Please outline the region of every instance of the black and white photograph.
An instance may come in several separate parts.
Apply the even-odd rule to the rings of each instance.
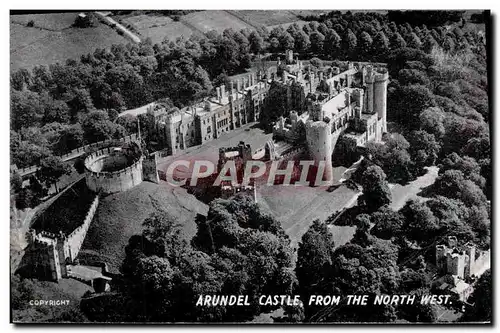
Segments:
[[[463,10],[233,9],[11,9],[2,13],[9,17],[9,80],[8,88],[10,131],[10,253],[9,281],[10,324],[203,324],[276,325],[323,324],[335,325],[492,324],[493,173],[492,12],[488,9]]]

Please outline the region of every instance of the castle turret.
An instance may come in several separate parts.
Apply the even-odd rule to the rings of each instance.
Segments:
[[[373,71],[371,66],[367,66],[365,82],[366,86],[366,107],[365,109],[366,113],[371,114],[374,112],[374,83],[375,79]]]
[[[309,152],[312,158],[314,159],[316,167],[320,167],[320,162],[324,164],[324,169],[322,177],[323,181],[331,182],[333,178],[332,156],[333,152],[333,137],[330,122],[320,121],[310,121],[306,123],[306,135]]]
[[[286,60],[287,64],[292,64],[293,62],[293,50],[288,50],[290,49],[286,50]]]
[[[378,116],[380,127],[379,127],[382,133],[387,132],[386,116],[387,108],[387,94],[388,78],[389,78],[387,70],[383,69],[381,73],[377,73],[374,78],[374,98],[373,107]]]
[[[176,154],[177,150],[176,145],[176,132],[174,128],[174,122],[173,115],[169,114],[166,119],[167,131],[168,138],[167,140],[170,144],[171,153],[172,155]],[[210,103],[207,101],[205,105],[205,109],[206,111],[210,111]]]
[[[465,245],[465,251],[468,257],[468,261],[466,262],[465,273],[464,271],[465,277],[469,277],[475,273],[474,265],[475,261],[475,245],[469,243]]]

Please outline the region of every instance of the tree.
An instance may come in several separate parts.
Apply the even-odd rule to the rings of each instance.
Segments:
[[[362,57],[366,59],[370,57],[372,54],[372,48],[373,40],[369,33],[368,34],[365,30],[359,34],[357,41],[358,40],[357,46],[358,50],[358,51]]]
[[[84,132],[84,137],[86,142],[97,142],[111,139],[115,138],[116,139],[125,136],[126,130],[120,125],[114,123],[110,121],[107,113],[103,111],[94,111],[85,116],[82,122],[82,128]]]
[[[335,30],[329,28],[325,36],[324,46],[323,51],[327,58],[335,58],[339,55],[340,51],[341,43],[341,39],[340,37]]]
[[[294,48],[294,44],[295,42],[293,37],[287,32],[286,32],[282,34],[279,39],[281,49],[284,51],[285,50],[293,50]]]
[[[373,53],[378,61],[385,61],[386,58],[389,51],[389,40],[386,35],[383,31],[379,31],[375,36],[373,39],[372,49],[373,47]]]
[[[249,36],[248,40],[249,40],[250,47],[250,51],[255,54],[259,54],[263,52],[265,46],[264,44],[264,40],[256,31],[252,31]]]
[[[484,206],[487,200],[481,188],[471,180],[465,178],[463,173],[458,170],[448,170],[438,177],[432,187],[434,195],[440,195],[455,199],[459,199],[463,201],[465,205],[469,207],[474,206]]]
[[[417,129],[419,124],[418,120],[422,111],[430,107],[434,106],[434,100],[432,92],[426,87],[418,84],[416,85],[402,86],[397,88],[395,92],[389,95],[390,103],[393,116],[396,121],[410,129]]]
[[[416,49],[420,49],[422,47],[422,43],[420,39],[415,32],[413,32],[409,34],[406,39],[408,47]]]
[[[68,123],[70,119],[70,110],[68,106],[65,102],[58,100],[50,100],[45,106],[45,112],[43,120],[44,123],[58,122],[61,123]]]
[[[483,273],[475,285],[473,294],[470,297],[468,301],[469,303],[473,304],[472,310],[466,313],[462,319],[462,321],[479,322],[483,321],[490,322],[492,321],[492,283],[491,270],[489,269]]]
[[[136,320],[185,322],[204,321],[217,322],[226,321],[230,322],[248,320],[263,311],[270,311],[277,308],[272,306],[259,306],[258,296],[276,292],[280,294],[291,294],[296,281],[292,268],[292,252],[289,245],[290,241],[278,221],[268,215],[262,213],[252,199],[246,196],[237,196],[230,200],[217,199],[211,202],[207,218],[197,217],[198,230],[190,245],[180,236],[180,230],[168,213],[158,208],[144,222],[144,229],[141,235],[136,235],[130,238],[122,268],[122,273],[128,282],[125,288],[121,288],[119,297],[131,300],[135,305],[128,309],[120,305],[110,305],[108,311],[118,313],[117,317],[132,321]],[[196,306],[199,295],[249,295],[251,306],[240,307],[222,306],[214,307]],[[85,308],[90,312],[95,306]]]
[[[302,30],[301,30],[294,36],[295,44],[294,42],[295,52],[305,53],[309,50],[311,44],[309,36]]]
[[[378,166],[374,165],[368,167],[364,172],[361,180],[361,184],[363,188],[363,193],[360,200],[366,205],[369,211],[374,211],[381,207],[390,203],[391,201],[391,193],[386,180],[386,176],[382,169]]]
[[[316,57],[314,57],[310,59],[310,65],[311,65],[319,69],[319,68],[323,67],[323,61],[320,59]]]
[[[425,72],[415,69],[408,69],[404,68],[406,69],[401,69],[398,73],[398,82],[405,85],[418,84],[423,86],[427,86],[431,83]]]
[[[353,56],[356,50],[358,42],[356,36],[351,29],[347,29],[347,30],[342,38],[342,48],[347,56],[349,57]]]
[[[318,55],[322,54],[324,45],[325,37],[323,34],[317,31],[313,31],[309,36],[311,44],[311,48],[312,52]]]
[[[325,282],[320,285],[316,286],[315,294],[321,294],[326,289],[331,290],[331,295],[367,295],[370,299],[363,311],[359,311],[359,306],[349,306],[344,303],[340,306],[329,308],[330,312],[321,307],[322,311],[318,311],[305,319],[310,321],[337,322],[390,322],[396,319],[396,310],[393,306],[373,305],[373,296],[385,293],[390,293],[397,288],[400,282],[399,269],[397,265],[398,248],[389,242],[375,239],[373,243],[368,247],[348,243],[335,249],[332,259],[331,269]],[[304,307],[311,307],[305,302]]]
[[[390,240],[395,237],[399,237],[403,230],[403,224],[404,220],[400,213],[393,210],[387,207],[382,207],[372,214],[370,220],[374,225],[370,231],[371,234],[381,239]]]
[[[333,236],[325,223],[315,220],[306,233],[302,236],[297,255],[297,260],[296,273],[299,284],[299,290],[302,299],[307,300],[316,291],[320,290],[324,280],[328,277],[328,273],[332,262],[332,257],[334,250]],[[308,317],[319,309],[312,309],[306,307],[305,315]]]
[[[393,34],[390,40],[390,46],[391,50],[401,49],[406,47],[407,45],[406,41],[403,38],[400,34],[401,33],[397,32]]]
[[[21,91],[13,90],[11,93],[11,121],[13,130],[18,130],[22,127],[26,127],[40,125],[42,119],[44,114],[44,109],[39,94],[28,90]]]
[[[432,107],[428,108],[421,112],[419,118],[420,128],[428,133],[433,134],[437,139],[441,139],[445,134],[445,128],[444,124],[445,116],[444,112],[438,107]]]
[[[436,140],[433,134],[430,134],[425,131],[420,130],[411,132],[409,137],[410,147],[409,151],[412,159],[416,164],[420,168],[428,166],[434,165],[439,155],[440,149],[441,148],[439,144]]]
[[[22,188],[22,178],[18,172],[16,171],[11,171],[10,176],[10,183],[11,193],[15,193],[19,192]]]
[[[80,147],[84,145],[84,132],[81,125],[77,123],[77,124],[72,125],[64,128],[59,135],[59,138],[55,145],[53,149],[56,154],[62,155],[67,153],[72,150]]]
[[[425,52],[427,53],[431,53],[432,50],[436,47],[438,47],[438,43],[436,41],[433,37],[432,34],[428,33],[423,39],[422,47]]]
[[[438,228],[438,222],[431,209],[424,204],[410,199],[400,211],[404,218],[403,230],[405,230],[405,237],[420,244],[431,241],[438,236],[437,232]]]
[[[37,177],[48,187],[53,184],[57,194],[59,191],[57,184],[58,180],[64,175],[70,174],[71,170],[59,157],[54,156],[50,156],[45,158],[40,161],[39,169],[37,172]]]

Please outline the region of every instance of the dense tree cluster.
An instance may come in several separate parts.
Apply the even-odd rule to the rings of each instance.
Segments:
[[[251,319],[260,312],[274,309],[277,307],[259,305],[258,296],[269,294],[290,294],[297,282],[292,267],[292,254],[289,238],[276,220],[270,216],[262,213],[256,204],[248,196],[238,196],[230,200],[217,199],[210,204],[210,208],[207,218],[200,215],[195,219],[199,230],[189,245],[181,236],[174,220],[165,211],[157,211],[144,221],[144,230],[142,235],[132,236],[126,249],[127,255],[122,268],[124,281],[119,297],[135,305],[125,309],[121,306],[110,304],[111,300],[100,298],[97,305],[91,300],[83,300],[82,305],[90,319],[100,321],[111,317],[129,321],[174,321],[181,322],[214,321],[243,321]],[[218,306],[214,307],[196,306],[199,295],[248,295],[251,306]],[[99,310],[104,306],[108,307],[105,314]]]

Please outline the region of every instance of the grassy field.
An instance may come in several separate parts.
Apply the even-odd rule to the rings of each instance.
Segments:
[[[316,219],[325,220],[335,212],[352,203],[359,193],[344,186],[342,186],[332,192],[328,192],[325,188],[305,187],[283,186],[262,186],[258,188],[257,195],[258,202],[260,207],[274,216],[280,221],[285,231],[291,239],[292,246],[296,246],[313,221]],[[350,240],[354,231],[354,227],[341,227],[333,226],[332,231],[336,245],[343,244]]]
[[[131,25],[135,28],[144,39],[151,38],[153,43],[161,43],[166,38],[173,41],[182,35],[187,38],[197,31],[195,31],[181,22],[177,22],[166,16],[141,14],[139,15],[130,15],[119,17],[122,21]]]
[[[30,69],[36,65],[47,65],[59,62],[63,63],[68,59],[77,59],[82,55],[93,51],[97,48],[108,48],[115,44],[127,44],[128,40],[106,25],[98,23],[96,27],[83,29],[73,28],[72,25],[78,13],[67,13],[10,15],[10,60],[11,70],[22,68]],[[278,25],[282,25],[286,28],[295,22],[301,25],[308,23],[299,19],[296,15],[308,15],[325,11],[318,11],[258,10],[254,11],[248,10],[233,11],[229,10],[211,10],[191,13],[180,17],[180,21],[173,21],[170,17],[154,14],[144,14],[144,12],[133,12],[131,14],[114,17],[125,24],[131,24],[139,34],[141,38],[150,38],[155,43],[160,43],[165,39],[174,40],[181,36],[188,38],[193,34],[199,35],[211,30],[221,32],[229,27],[235,30],[248,29],[253,30],[257,27],[266,26],[271,29]],[[26,27],[32,19],[34,23],[34,27]]]
[[[211,30],[215,30],[221,32],[228,28],[231,28],[235,30],[248,29],[254,29],[254,27],[228,12],[223,10],[209,10],[211,11],[196,12],[185,15],[180,18],[180,21],[192,28],[193,28],[203,33]]]
[[[118,272],[125,255],[125,248],[131,236],[142,233],[142,222],[155,210],[151,197],[153,197],[160,206],[172,215],[182,226],[182,235],[187,239],[191,239],[197,231],[194,219],[197,213],[206,215],[209,207],[198,201],[194,196],[190,195],[183,188],[174,188],[164,183],[158,185],[150,182],[144,182],[138,186],[128,191],[107,196],[101,199],[95,216],[91,224],[79,255],[83,259],[101,260],[107,262],[111,271]]]
[[[290,11],[286,10],[237,10],[233,11],[228,11],[232,14],[238,17],[244,21],[248,22],[252,25],[269,26],[286,23],[297,21],[298,19],[296,15]]]
[[[16,15],[10,16],[10,60],[11,70],[22,68],[30,69],[36,65],[47,65],[59,62],[63,63],[68,59],[77,59],[82,55],[92,52],[97,48],[108,48],[115,44],[125,44],[129,41],[104,24],[98,23],[96,27],[83,29],[70,27],[78,13],[63,13],[61,14],[38,14]],[[34,27],[25,26],[30,20],[34,20]]]

